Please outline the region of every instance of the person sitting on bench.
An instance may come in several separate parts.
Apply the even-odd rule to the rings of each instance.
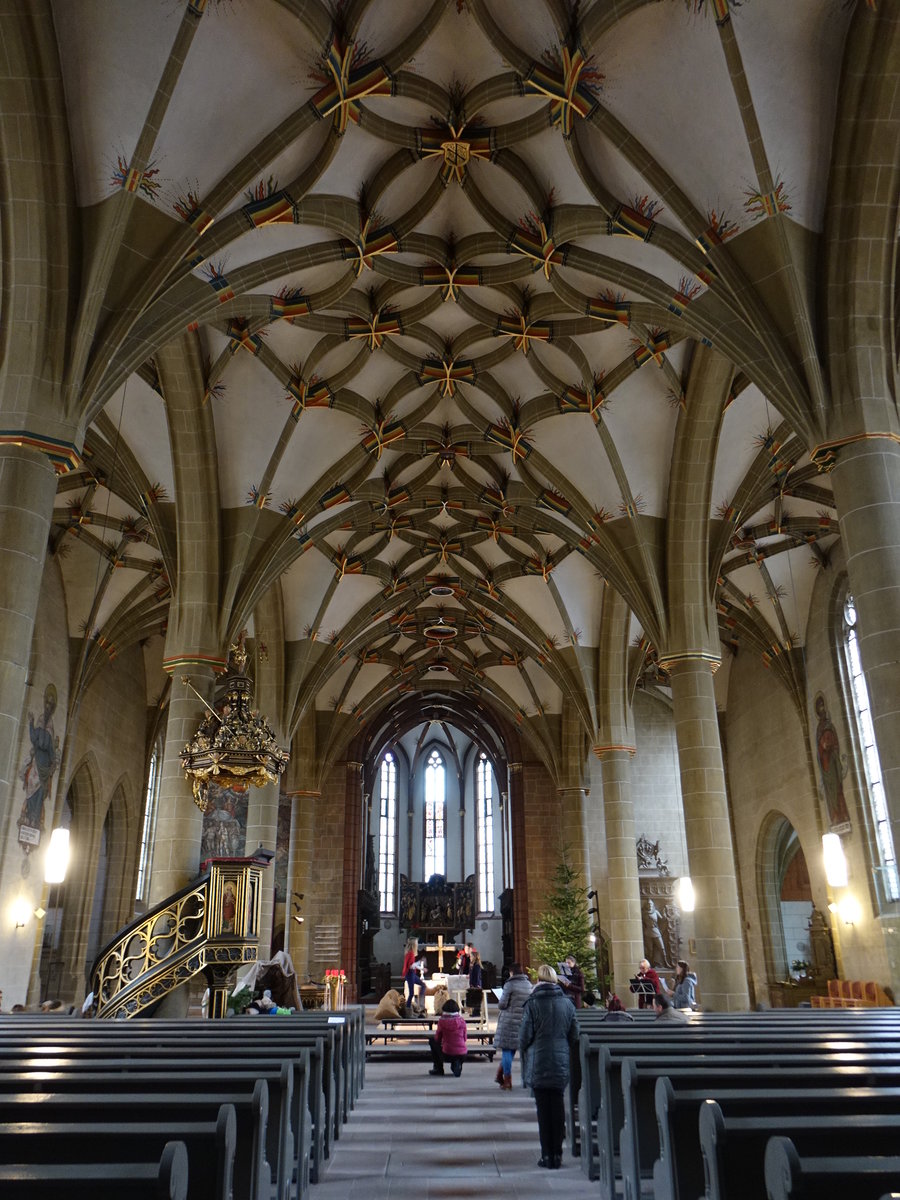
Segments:
[[[663,994],[657,993],[653,998],[653,1006],[656,1013],[656,1019],[664,1021],[684,1022],[688,1020],[687,1015],[684,1010],[674,1008]]]
[[[433,1036],[429,1037],[429,1045],[434,1063],[429,1075],[444,1076],[444,1061],[449,1059],[452,1072],[458,1078],[461,1074],[464,1058],[467,1053],[467,1028],[464,1018],[460,1015],[458,1004],[452,1000],[447,1000],[444,1005]]]

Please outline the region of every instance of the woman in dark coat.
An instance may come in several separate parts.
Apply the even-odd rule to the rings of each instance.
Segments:
[[[558,1169],[561,1165],[562,1150],[565,1128],[564,1090],[569,1080],[570,1048],[577,1044],[578,1034],[574,1008],[559,987],[555,970],[544,963],[538,969],[538,982],[524,1007],[518,1047],[522,1053],[524,1084],[532,1088],[536,1104],[541,1150],[540,1167]]]
[[[494,1046],[501,1051],[501,1064],[497,1071],[496,1082],[505,1090],[511,1090],[511,1073],[513,1058],[518,1047],[519,1031],[521,1026],[524,1006],[532,991],[531,984],[523,973],[521,963],[513,962],[510,968],[510,975],[504,986],[498,1005],[499,1012],[494,1039]]]

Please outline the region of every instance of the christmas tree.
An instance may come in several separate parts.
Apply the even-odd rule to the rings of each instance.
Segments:
[[[580,876],[571,868],[564,855],[554,872],[554,882],[548,894],[548,906],[539,920],[542,935],[530,942],[529,947],[533,968],[544,962],[554,967],[570,955],[574,956],[584,975],[586,988],[593,991],[597,988],[596,953],[591,940],[592,925],[586,898],[586,889]]]

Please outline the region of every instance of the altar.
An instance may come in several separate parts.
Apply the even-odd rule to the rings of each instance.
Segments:
[[[449,998],[454,1000],[459,1006],[461,1012],[464,1007],[466,991],[468,987],[468,976],[464,975],[435,972],[426,981],[426,994],[425,1001],[427,1013],[434,1014],[434,993],[441,987],[445,987],[449,994]]]

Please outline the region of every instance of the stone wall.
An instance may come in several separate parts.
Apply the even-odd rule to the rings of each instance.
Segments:
[[[855,715],[838,640],[841,629],[841,609],[846,590],[845,565],[838,546],[832,552],[828,567],[819,573],[813,592],[807,635],[807,691],[810,755],[815,776],[817,814],[824,831],[828,823],[815,747],[817,719],[814,707],[815,697],[822,693],[838,737],[841,758],[846,760],[843,790],[851,825],[850,832],[841,835],[849,870],[848,888],[836,889],[831,899],[838,903],[848,895],[859,905],[859,915],[852,926],[835,919],[832,926],[842,975],[846,979],[875,979],[896,989],[900,984],[900,929],[894,913],[880,911],[872,867],[879,862],[866,784],[855,733]],[[820,846],[814,864],[810,862],[811,878],[822,871]]]
[[[828,900],[822,867],[821,828],[817,819],[815,790],[805,733],[798,712],[786,689],[755,653],[741,650],[731,666],[726,724],[728,751],[726,770],[742,902],[752,999],[767,1004],[769,979],[764,944],[768,931],[763,902],[759,892],[758,864],[765,857],[764,834],[776,822],[785,818],[796,831],[807,866],[814,903],[825,912]],[[787,965],[800,955],[787,953]],[[780,906],[780,897],[773,897],[770,902]]]
[[[12,802],[0,825],[0,961],[4,1009],[27,1001],[32,961],[40,951],[44,923],[34,916],[34,911],[46,898],[43,859],[53,825],[54,809],[59,783],[59,763],[65,742],[69,671],[66,603],[59,566],[55,559],[49,559],[44,571],[35,624],[24,709],[20,727],[20,744],[15,758]],[[24,776],[31,758],[30,713],[38,724],[42,722],[47,690],[51,683],[56,690],[56,701],[48,723],[59,748],[48,797],[43,804],[43,829],[39,846],[26,855],[19,841],[19,823],[26,795]],[[14,909],[20,909],[24,924],[17,929]]]

